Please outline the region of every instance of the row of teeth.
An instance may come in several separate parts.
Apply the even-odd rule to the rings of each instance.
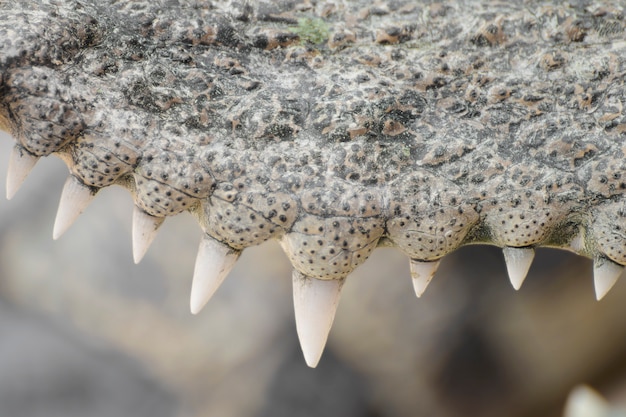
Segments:
[[[303,353],[308,366],[316,367],[320,359],[332,325],[345,279],[323,280],[309,278],[294,269],[293,276],[293,296],[297,331]],[[200,244],[195,264],[190,301],[190,309],[193,314],[199,313],[219,287],[234,266],[241,252],[233,249],[205,234]],[[69,176],[64,185],[53,230],[53,239],[59,239],[95,197],[96,189],[86,186],[74,176]],[[136,206],[133,214],[132,243],[134,262],[139,263],[147,251],[164,219],[150,215]],[[12,198],[39,159],[16,145],[10,156],[6,187],[7,200]],[[534,248],[504,247],[503,252],[512,286],[518,291],[525,279],[534,257]],[[604,297],[620,276],[624,267],[608,260],[596,259],[594,263],[594,277],[595,293],[598,300]],[[418,298],[423,294],[438,269],[440,261],[423,261],[411,260],[410,269],[415,292]]]

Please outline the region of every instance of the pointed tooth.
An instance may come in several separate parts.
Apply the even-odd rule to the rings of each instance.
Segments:
[[[58,239],[73,223],[94,198],[96,193],[89,187],[83,184],[75,176],[70,176],[66,181],[61,196],[53,231],[53,240]]]
[[[312,368],[316,367],[321,357],[324,348],[334,319],[340,296],[340,292],[345,279],[331,280],[320,280],[307,277],[294,269],[293,276],[293,290],[295,315],[297,332],[305,360],[308,366]]]
[[[11,200],[19,189],[21,185],[39,159],[39,157],[31,154],[20,146],[16,145],[13,149],[10,157],[6,182],[6,196],[8,200]]]
[[[601,300],[613,286],[623,271],[624,267],[607,259],[596,259],[594,262],[594,285],[597,300]]]
[[[410,268],[414,290],[417,297],[421,297],[439,267],[440,261],[420,261],[411,259],[410,264]]]
[[[133,252],[133,256],[135,264],[138,264],[144,256],[153,240],[156,236],[158,229],[166,218],[151,216],[140,208],[135,205],[133,213],[133,227],[132,232]]]
[[[575,234],[571,240],[566,248],[578,254],[583,253],[585,248],[585,243],[584,232],[582,228],[579,228],[578,232]]]
[[[515,290],[519,290],[526,277],[535,255],[535,251],[531,248],[504,247],[503,252],[507,268],[510,281]]]
[[[201,240],[196,260],[194,274],[192,284],[190,302],[190,309],[192,314],[198,314],[218,288],[233,267],[241,252],[237,251],[210,237],[206,236]]]
[[[610,409],[606,401],[597,392],[586,386],[578,386],[569,395],[565,409],[564,417],[584,417],[607,416],[610,414]]]

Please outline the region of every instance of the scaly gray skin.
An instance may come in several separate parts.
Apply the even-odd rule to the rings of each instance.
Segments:
[[[208,241],[235,258],[242,249],[278,238],[300,278],[341,281],[379,245],[395,245],[415,262],[434,262],[464,244],[485,243],[514,248],[561,247],[595,259],[597,269],[626,265],[626,221],[624,163],[626,47],[624,9],[618,2],[575,2],[564,5],[535,1],[518,4],[472,0],[461,5],[427,4],[404,0],[371,4],[365,1],[255,3],[176,1],[47,1],[0,1],[0,125],[17,139],[17,153],[26,159],[54,154],[64,159],[77,183],[92,194],[113,183],[128,188],[141,212],[158,219],[188,210],[196,215]]]

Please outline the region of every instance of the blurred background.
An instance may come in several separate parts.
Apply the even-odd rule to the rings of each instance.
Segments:
[[[292,310],[290,264],[275,242],[246,250],[227,280],[199,316],[189,314],[188,299],[200,230],[189,214],[167,219],[141,265],[133,265],[131,250],[132,198],[118,186],[103,190],[71,229],[56,242],[50,238],[58,201],[68,170],[59,159],[49,158],[40,161],[12,201],[0,201],[0,416],[71,416],[280,417],[337,416],[348,417],[455,417],[459,416],[560,417],[568,391],[580,383],[590,383],[615,404],[626,403],[626,280],[622,279],[600,303],[594,300],[591,261],[560,250],[539,249],[523,288],[516,293],[508,281],[501,250],[486,246],[466,247],[446,257],[422,299],[416,299],[410,282],[407,258],[395,249],[380,249],[348,279],[324,355],[317,369],[307,369],[299,349]],[[0,136],[0,172],[5,173],[13,141],[6,135]]]

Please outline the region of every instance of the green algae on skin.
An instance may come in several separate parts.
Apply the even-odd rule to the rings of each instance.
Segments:
[[[298,19],[298,26],[289,28],[292,32],[299,36],[301,42],[309,43],[314,45],[318,45],[326,42],[330,34],[330,30],[328,24],[323,19],[306,17]]]

